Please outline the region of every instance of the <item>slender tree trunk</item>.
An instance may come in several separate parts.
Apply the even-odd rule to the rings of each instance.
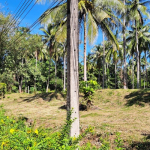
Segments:
[[[138,42],[138,38],[137,27],[137,23],[135,19],[136,34],[136,44],[137,58],[137,89],[139,89],[139,69],[140,71],[139,64],[139,55]]]
[[[139,86],[141,89],[141,58],[140,60],[141,54],[139,54]]]
[[[26,76],[25,79],[25,93],[27,93],[27,87]],[[26,73],[27,75],[27,72]]]
[[[144,74],[144,90],[145,88],[145,72]]]
[[[117,82],[116,77],[116,66],[117,66],[115,61],[115,90],[116,88],[116,80]]]
[[[109,76],[108,72],[107,73],[107,88],[108,86],[109,80]],[[108,71],[109,67],[108,69],[108,63],[106,63],[106,65],[107,71]]]
[[[57,89],[57,66],[56,55],[55,57],[55,93]]]
[[[124,68],[123,77],[124,83],[123,81],[124,89],[127,89],[127,73],[126,60],[126,43],[125,30],[125,16],[124,14],[123,23],[123,27],[124,25],[123,30],[123,43],[124,57]],[[124,1],[124,6],[125,4],[125,0]]]
[[[103,90],[105,86],[105,42],[104,44],[105,36],[103,31]]]
[[[20,93],[22,92],[21,81],[21,76],[20,78],[18,77],[19,90],[19,94]]]
[[[47,85],[46,92],[48,92],[49,86],[50,74],[50,68],[51,56],[49,59],[49,67],[48,76]]]
[[[124,81],[123,74],[123,70],[122,65],[123,67],[123,61],[121,61],[121,73],[120,75],[121,81],[122,86]],[[124,86],[123,87],[124,89]]]
[[[107,81],[106,70],[106,62],[105,65],[105,83],[106,85],[105,85],[107,89]]]
[[[63,58],[64,64],[64,84],[63,89],[65,92],[66,86],[66,60],[65,49],[65,45],[64,48],[64,60]]]
[[[148,86],[147,87],[148,84],[147,71],[147,55],[145,50],[145,68],[146,80],[146,89]]]
[[[79,135],[79,76],[78,69],[79,51],[79,38],[78,19],[78,0],[67,0],[67,47],[68,45],[67,50],[67,86],[67,119],[69,119],[69,112],[73,107],[73,112],[71,115],[71,119],[75,119],[71,126],[70,132],[70,136],[73,137],[78,137]]]
[[[87,75],[86,72],[87,74],[86,69],[86,38],[87,34],[86,25],[86,14],[84,12],[84,81],[87,81]]]
[[[132,63],[132,89],[134,89],[134,56],[133,54]]]
[[[35,74],[34,83],[34,91],[36,94],[36,76]],[[37,50],[36,53],[36,68],[35,73],[37,70]]]
[[[99,72],[98,77],[98,82],[100,85],[100,68],[98,68]]]

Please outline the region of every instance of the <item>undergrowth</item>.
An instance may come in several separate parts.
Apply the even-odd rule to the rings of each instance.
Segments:
[[[110,144],[108,139],[106,139],[100,138],[100,147],[93,146],[90,142],[88,142],[83,146],[79,146],[79,142],[88,134],[86,133],[94,133],[93,131],[93,127],[88,127],[83,133],[78,136],[80,137],[69,137],[69,133],[71,125],[74,120],[69,119],[62,127],[59,132],[53,132],[52,130],[43,128],[42,127],[38,128],[35,128],[33,124],[33,126],[28,126],[25,124],[25,120],[24,120],[20,118],[16,119],[12,117],[9,117],[5,115],[5,110],[4,110],[1,105],[0,110],[0,149],[9,150],[9,149],[18,150],[25,150],[23,149],[30,150],[74,150],[78,148],[78,149],[83,150],[109,150],[110,148]],[[122,145],[122,141],[119,136],[119,134],[118,133],[116,141],[115,139],[116,145],[116,150],[121,150]],[[71,113],[68,115],[71,116]]]

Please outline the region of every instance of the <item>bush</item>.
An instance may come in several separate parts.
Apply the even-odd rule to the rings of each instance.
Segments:
[[[12,86],[12,92],[17,93],[18,91],[18,87],[14,86]]]
[[[21,118],[17,120],[16,120],[13,118],[8,118],[10,117],[4,115],[5,112],[4,109],[1,109],[0,112],[0,131],[1,129],[0,136],[0,144],[1,148],[0,149],[6,149],[4,150],[12,149],[19,150],[23,149],[30,150],[28,149],[35,150],[64,150],[74,150],[78,147],[77,143],[89,132],[92,132],[92,128],[88,128],[84,133],[77,138],[70,138],[69,135],[70,127],[72,123],[75,120],[72,120],[66,121],[66,123],[59,132],[55,132],[53,133],[49,130],[38,128],[34,129],[34,127],[27,127],[25,124],[23,119]]]
[[[58,91],[62,91],[63,89],[63,84],[62,79],[58,78],[57,79],[53,78],[50,82],[50,88],[51,90],[55,90],[55,85],[56,87],[57,92]]]
[[[80,93],[81,91],[84,95],[84,99],[87,100],[91,100],[93,95],[95,91],[95,90],[99,88],[98,83],[95,81],[91,80],[89,81],[85,81],[87,82],[83,81],[81,82],[79,86],[80,90]]]
[[[34,91],[34,87],[30,87],[30,93],[33,93]]]
[[[5,96],[6,90],[6,84],[4,83],[0,83],[0,97],[1,95],[4,99]]]

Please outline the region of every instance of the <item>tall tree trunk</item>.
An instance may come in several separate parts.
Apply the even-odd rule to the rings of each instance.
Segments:
[[[109,80],[109,76],[108,72],[107,73],[107,88],[108,86]],[[107,69],[106,70],[108,71],[109,68],[108,67],[108,63],[106,63],[106,67]]]
[[[145,76],[146,76],[144,72],[144,90],[145,88]]]
[[[23,92],[22,91],[22,77],[18,77],[19,90],[19,93]]]
[[[62,84],[64,84],[63,88],[64,92],[66,88],[66,60],[65,49],[65,45],[64,48],[64,59],[63,57],[64,65],[64,83]]]
[[[87,34],[86,25],[86,14],[84,12],[84,81],[87,81],[87,77],[86,66],[86,38]]]
[[[141,59],[141,54],[139,54],[139,86],[141,89],[141,60],[140,57]]]
[[[78,137],[79,135],[79,76],[78,69],[79,51],[79,38],[78,19],[78,0],[67,0],[67,47],[67,71],[68,69],[67,76],[67,119],[69,119],[69,112],[73,107],[73,112],[71,115],[71,119],[75,119],[71,126],[70,132],[70,136],[73,137]]]
[[[123,75],[123,79],[124,81],[123,80],[124,89],[127,89],[127,72],[126,59],[126,43],[125,30],[125,15],[124,13],[123,24],[123,43],[124,57],[124,66]],[[125,0],[124,1],[124,6],[125,4]]]
[[[98,68],[99,72],[98,77],[98,82],[100,85],[100,68]]]
[[[57,89],[57,66],[56,55],[55,57],[55,93]]]
[[[137,58],[137,89],[139,89],[139,70],[140,72],[139,63],[139,55],[138,42],[138,38],[137,27],[137,23],[135,19],[136,34],[136,44]]]
[[[123,61],[121,61],[121,71],[120,76],[121,80],[121,84],[124,85],[123,83],[124,81],[123,74],[123,70],[122,65],[123,67]],[[123,87],[124,89],[124,86]]]
[[[132,63],[132,89],[134,89],[134,56],[133,54]]]
[[[50,68],[51,56],[49,59],[49,65],[48,78],[47,83],[46,92],[47,94],[49,87],[50,75]]]
[[[103,31],[103,90],[105,86],[105,42],[104,44],[105,36]]]
[[[105,79],[106,89],[107,87],[107,82],[106,69],[106,62],[105,65]]]
[[[148,84],[147,71],[147,55],[145,50],[145,67],[146,79],[146,89],[148,86],[147,87]]]
[[[116,80],[117,82],[116,77],[116,61],[115,64],[115,90],[117,86],[116,85]]]
[[[34,91],[36,94],[36,76],[35,74],[34,83]],[[37,70],[37,49],[36,52],[36,68],[35,73]]]

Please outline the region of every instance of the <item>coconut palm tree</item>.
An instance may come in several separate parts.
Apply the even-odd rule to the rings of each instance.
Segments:
[[[98,67],[98,82],[100,85],[100,71],[102,63],[103,50],[103,46],[101,45],[98,45],[94,46],[95,47],[91,50],[93,61],[93,63],[94,61],[97,69]]]
[[[68,11],[66,12],[70,12],[67,15],[67,71],[68,69],[67,76],[67,109],[68,115],[67,119],[70,119],[69,116],[70,111],[73,109],[73,111],[71,114],[71,119],[75,119],[71,125],[70,132],[70,136],[73,137],[78,137],[79,135],[79,80],[78,67],[79,49],[79,40],[78,17],[78,0],[67,0],[67,5]]]
[[[139,80],[140,82],[137,82],[137,88],[139,88],[140,84],[141,81],[140,80],[140,68],[138,71],[138,67],[140,67],[140,59],[141,53],[149,48],[150,39],[148,38],[150,38],[150,34],[149,32],[150,28],[150,24],[144,25],[144,26],[141,24],[139,24],[138,29],[138,38],[137,35],[137,28],[134,26],[132,26],[132,30],[130,30],[126,40],[128,43],[129,48],[130,48],[132,56],[135,53],[137,57],[140,57],[138,58],[137,59],[137,73],[139,70]],[[137,54],[137,39],[138,41],[138,50],[139,54]],[[138,61],[139,59],[139,63]],[[138,78],[137,79],[138,81]]]
[[[55,38],[56,31],[57,31],[55,26],[54,26],[50,24],[47,26],[47,29],[43,28],[40,28],[40,30],[42,30],[44,34],[43,36],[43,40],[44,44],[48,45],[47,46],[47,48],[49,55],[49,69],[47,83],[46,92],[48,92],[49,86],[50,76],[49,78],[50,74],[50,70],[51,60],[52,55],[54,52]],[[56,71],[55,72],[56,74]]]
[[[108,52],[106,54],[106,58],[107,60],[111,60],[111,58],[113,62],[115,65],[115,69],[114,67],[115,71],[115,88],[116,90],[117,82],[116,74],[117,72],[117,64],[119,56],[118,58],[118,52],[115,46],[113,44],[111,47],[110,45]]]
[[[108,38],[115,42],[114,43],[118,45],[118,43],[113,34],[112,29],[110,29],[110,26],[115,25],[116,18],[110,10],[113,8],[115,8],[112,10],[116,10],[116,9],[121,11],[123,7],[123,4],[118,0],[106,0],[105,2],[101,0],[102,1],[96,0],[91,0],[93,1],[87,0],[79,0],[78,6],[79,8],[79,23],[81,26],[83,22],[84,26],[84,81],[88,80],[87,79],[86,74],[86,44],[87,38],[85,37],[88,37],[89,42],[92,43],[98,34],[98,28],[100,27],[105,33],[107,37]],[[66,10],[67,8],[65,2],[58,7],[52,9],[54,10],[44,19],[42,23],[49,22],[51,17],[51,22],[55,22],[56,24],[60,24],[62,28],[66,28],[66,16],[67,11]],[[66,36],[64,30],[61,30],[64,32],[61,35],[62,38],[64,34],[64,39]],[[44,13],[46,14],[52,10],[48,10],[48,11]],[[115,20],[115,21],[113,20],[114,18]],[[55,14],[55,18],[54,16]]]
[[[135,35],[136,39],[136,48],[137,58],[136,56],[137,60],[137,88],[139,88],[140,70],[140,59],[139,44],[138,38],[139,34],[138,31],[139,33],[139,25],[142,24],[143,26],[144,21],[144,17],[147,16],[148,18],[149,14],[147,7],[150,2],[150,1],[144,1],[144,2],[140,0],[132,0],[134,1],[130,1],[130,7],[128,12],[130,16],[130,19],[134,21],[135,23],[135,31],[136,37]]]

